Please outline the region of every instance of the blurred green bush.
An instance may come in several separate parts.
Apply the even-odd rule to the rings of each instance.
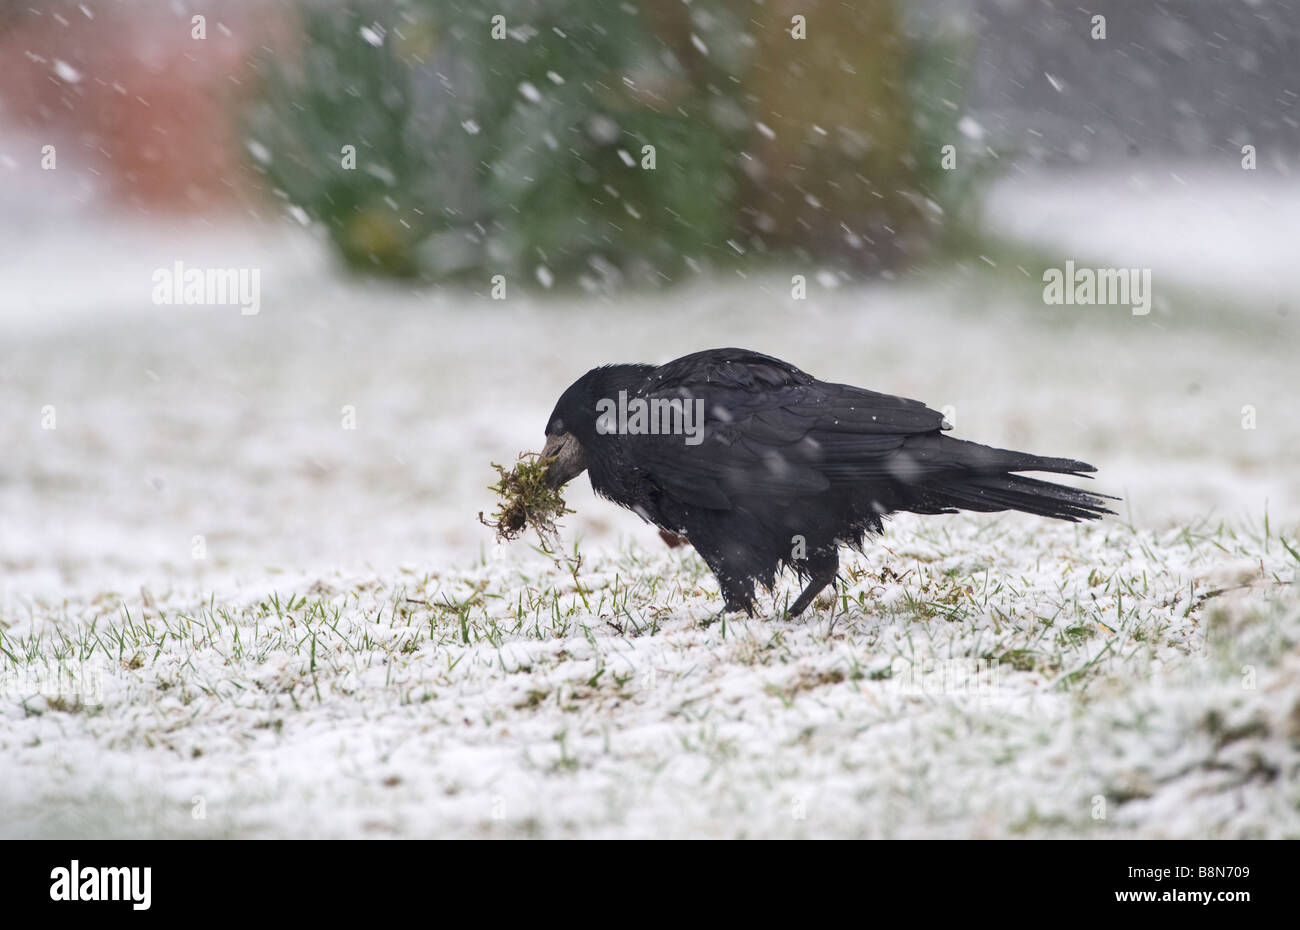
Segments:
[[[878,270],[921,255],[957,205],[974,194],[936,171],[939,139],[956,139],[954,108],[923,106],[938,81],[949,91],[958,57],[904,36],[889,0],[865,0],[853,7],[827,2],[604,3],[597,0],[498,0],[487,7],[447,0],[300,2],[298,47],[268,49],[256,64],[264,85],[246,120],[250,162],[298,219],[324,228],[341,256],[353,269],[432,280],[504,276],[593,287],[676,281],[689,274],[786,254],[856,269]],[[807,39],[792,35],[794,15],[805,16]]]

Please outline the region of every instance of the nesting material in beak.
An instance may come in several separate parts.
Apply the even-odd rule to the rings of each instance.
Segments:
[[[582,473],[588,467],[585,451],[576,438],[566,432],[549,436],[541,454],[543,459],[551,459],[546,476],[547,485],[553,489],[557,489]]]
[[[529,525],[536,531],[544,549],[551,551],[558,543],[557,517],[573,512],[566,508],[560,491],[548,483],[546,460],[535,453],[524,452],[510,472],[493,462],[499,476],[499,482],[489,488],[501,498],[501,504],[490,520],[479,514],[480,522],[496,530],[499,541],[516,539]]]

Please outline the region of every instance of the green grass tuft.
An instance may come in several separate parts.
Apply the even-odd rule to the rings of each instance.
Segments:
[[[556,520],[562,515],[574,512],[567,508],[559,489],[551,489],[546,482],[546,473],[552,459],[543,459],[536,453],[521,453],[515,467],[509,472],[502,466],[492,462],[499,475],[498,483],[488,487],[502,499],[502,504],[489,521],[479,514],[480,521],[495,530],[499,540],[506,541],[518,538],[528,526],[533,526],[544,548],[551,550],[558,534]]]

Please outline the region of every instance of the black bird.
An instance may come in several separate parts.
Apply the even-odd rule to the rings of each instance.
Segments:
[[[788,612],[797,616],[837,577],[839,545],[861,550],[868,534],[883,532],[883,519],[898,511],[926,514],[1015,510],[1075,522],[1110,514],[1101,495],[1016,474],[1027,471],[1080,475],[1097,469],[1084,462],[997,449],[944,436],[940,431],[951,428],[942,415],[917,401],[819,380],[779,359],[744,349],[722,348],[694,353],[657,367],[645,364],[608,365],[588,371],[563,393],[546,426],[547,483],[557,488],[587,470],[595,492],[691,543],[718,579],[727,610],[754,613],[754,582],[770,589],[780,568],[792,568],[807,585]]]

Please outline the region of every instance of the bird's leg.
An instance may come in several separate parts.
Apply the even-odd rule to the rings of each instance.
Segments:
[[[803,591],[788,611],[789,616],[793,617],[797,616],[807,608],[821,591],[829,585],[833,585],[835,578],[835,573],[831,572],[829,576],[819,575],[814,578]]]
[[[811,577],[808,584],[788,611],[788,616],[795,617],[802,613],[813,601],[822,590],[835,583],[838,572],[838,554],[834,549],[827,554],[823,554],[810,558],[808,566]]]
[[[705,629],[721,621],[724,622],[729,609],[725,606],[706,619],[700,621],[700,626]]]

